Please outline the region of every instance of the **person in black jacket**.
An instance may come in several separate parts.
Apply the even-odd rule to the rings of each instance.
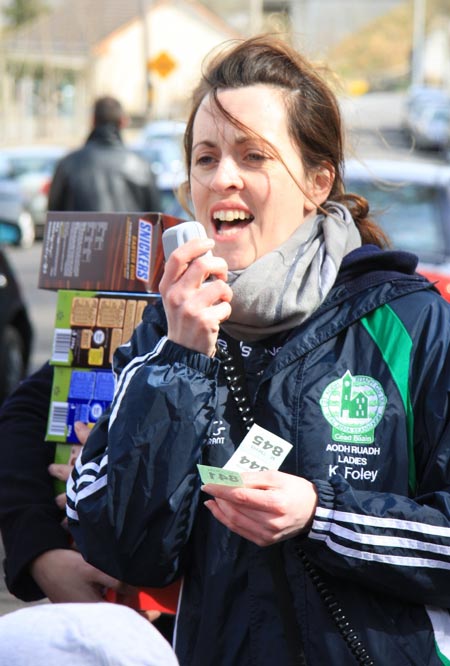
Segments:
[[[138,211],[147,212],[160,210],[160,196],[149,163],[140,156],[124,145],[120,130],[125,126],[127,119],[121,104],[115,98],[107,96],[99,98],[95,103],[93,114],[93,128],[84,146],[66,155],[58,164],[50,187],[48,209],[54,211],[68,211],[131,212]]]

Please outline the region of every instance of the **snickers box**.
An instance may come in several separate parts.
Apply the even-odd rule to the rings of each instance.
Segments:
[[[115,350],[119,346],[129,341],[136,326],[141,322],[143,312],[147,305],[160,300],[160,294],[129,293],[125,292],[103,292],[68,290],[58,290],[52,348],[50,360],[51,365],[72,366],[83,368],[110,368]]]
[[[38,284],[39,288],[56,290],[65,289],[140,292],[157,292],[163,270],[164,258],[161,238],[163,231],[183,221],[173,216],[159,212],[133,213],[48,212],[43,242]]]

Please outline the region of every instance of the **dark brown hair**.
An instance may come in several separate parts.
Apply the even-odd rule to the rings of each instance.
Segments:
[[[116,98],[109,96],[104,96],[97,99],[94,105],[94,124],[96,127],[108,124],[111,124],[117,127],[121,126],[124,116],[124,111],[122,105]]]
[[[193,126],[196,114],[203,99],[208,94],[222,114],[233,124],[240,126],[239,122],[229,115],[218,100],[218,91],[261,84],[273,86],[283,91],[287,112],[289,132],[294,142],[299,148],[305,170],[314,170],[331,166],[335,176],[329,196],[330,200],[341,202],[348,207],[358,227],[364,244],[373,243],[381,247],[388,244],[385,234],[368,216],[369,206],[365,199],[355,194],[346,194],[343,182],[343,129],[338,102],[331,88],[319,74],[317,69],[298,52],[282,40],[268,35],[262,35],[239,42],[234,42],[216,55],[209,61],[201,79],[193,93],[190,113],[184,139],[187,172],[190,176],[193,139]],[[268,147],[282,160],[275,146]],[[248,133],[252,128],[245,128]]]

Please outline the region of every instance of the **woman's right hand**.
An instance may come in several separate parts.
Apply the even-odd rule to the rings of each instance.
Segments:
[[[212,357],[215,351],[220,324],[230,317],[231,311],[232,290],[227,283],[227,265],[224,259],[214,256],[209,252],[215,243],[212,239],[196,239],[187,242],[172,252],[166,263],[164,274],[159,286],[163,301],[168,323],[168,338],[181,345]],[[211,275],[214,279],[206,282]]]

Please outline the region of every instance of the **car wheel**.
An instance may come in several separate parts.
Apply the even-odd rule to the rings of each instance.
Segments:
[[[24,347],[23,341],[20,334],[17,329],[10,325],[7,325],[4,330],[0,342],[0,402],[2,402],[15,388],[23,377],[25,372]]]

